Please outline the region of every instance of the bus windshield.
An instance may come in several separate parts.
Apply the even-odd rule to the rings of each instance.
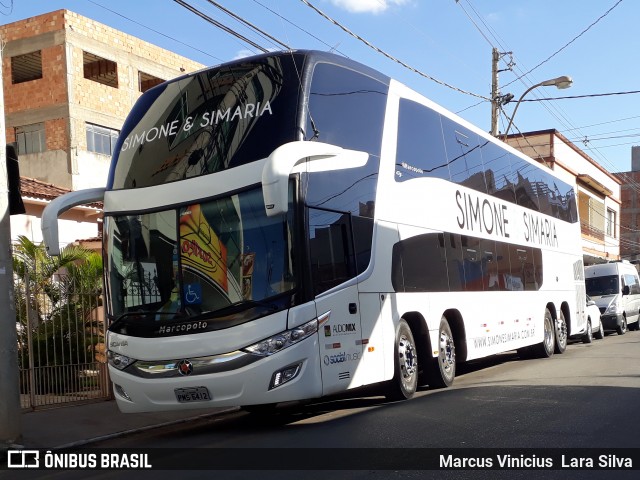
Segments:
[[[216,312],[226,310],[231,305],[253,305],[292,290],[296,287],[292,261],[292,216],[266,217],[261,188],[255,188],[237,194],[147,214],[105,216],[105,230],[107,237],[106,283],[110,294],[109,312],[111,319],[126,318],[128,324],[140,319],[164,322],[180,321],[190,317],[213,318],[215,324]]]

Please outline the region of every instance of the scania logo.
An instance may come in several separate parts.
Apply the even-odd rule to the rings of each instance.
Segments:
[[[178,372],[181,376],[187,376],[192,374],[193,370],[193,365],[190,361],[186,360],[182,360],[177,364]]]

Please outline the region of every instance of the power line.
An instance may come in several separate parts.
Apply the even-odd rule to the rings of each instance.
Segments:
[[[511,82],[505,85],[505,87],[525,76],[529,74],[542,65],[547,62],[574,42],[583,35],[600,21],[604,18],[620,4],[623,0],[619,0],[602,15],[581,32],[562,47],[555,52],[544,60],[538,64],[522,75]]]
[[[634,91],[612,92],[608,93],[590,94],[570,96],[556,97],[551,97],[532,99],[524,99],[520,102],[529,102],[548,101],[563,100],[567,99],[590,98],[600,97],[607,96],[614,96],[623,95],[636,94],[640,93],[640,90],[632,90]]]
[[[339,50],[300,26],[292,22],[285,17],[281,15],[267,6],[256,0],[253,0],[254,2],[270,12],[274,15],[285,21],[316,40],[322,43],[333,51],[335,51],[348,58],[348,56]]]
[[[212,0],[206,0],[211,4],[233,18],[247,26],[265,37],[279,45],[287,50],[291,50],[291,47],[260,29],[256,26],[239,16],[224,7],[216,2]]]
[[[188,10],[202,18],[208,22],[235,37],[264,53],[268,53],[268,50],[260,45],[251,40],[237,32],[214,19],[205,14],[196,8],[190,5],[182,0],[174,0],[174,1]]]
[[[299,0],[308,6],[324,18],[340,28],[345,32],[379,53],[413,72],[418,74],[436,83],[464,94],[490,101],[490,99],[481,95],[466,91],[437,79],[411,66],[382,50],[369,42],[323,12],[306,0]]]
[[[224,60],[221,59],[205,51],[181,41],[157,30],[153,29],[122,14],[96,2],[92,0],[88,0],[89,2],[114,14],[146,29],[185,46],[199,52],[212,58],[222,63]],[[13,6],[13,0],[12,1]]]

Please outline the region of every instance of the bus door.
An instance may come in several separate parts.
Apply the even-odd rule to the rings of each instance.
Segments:
[[[362,340],[356,268],[350,214],[315,208],[309,208],[309,240],[311,263],[311,275],[314,289],[317,315],[321,318],[327,314],[329,318],[319,329],[319,344],[323,383],[323,395],[339,392],[355,386],[353,380],[362,356]]]

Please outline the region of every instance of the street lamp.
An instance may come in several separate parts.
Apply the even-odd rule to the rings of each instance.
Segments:
[[[508,125],[505,131],[503,138],[506,140],[507,135],[510,128],[513,122],[513,119],[520,104],[524,97],[532,90],[538,87],[545,86],[555,86],[559,89],[564,89],[568,88],[572,85],[572,81],[571,77],[567,76],[561,76],[559,77],[541,82],[530,87],[522,94],[517,103],[512,114]]]

